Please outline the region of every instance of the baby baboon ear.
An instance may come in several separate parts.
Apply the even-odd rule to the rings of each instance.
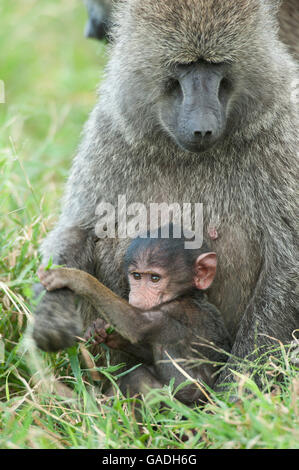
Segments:
[[[215,278],[217,265],[217,258],[216,253],[212,252],[208,253],[204,253],[198,257],[195,263],[195,269],[194,284],[197,289],[201,290],[205,290],[209,288]]]

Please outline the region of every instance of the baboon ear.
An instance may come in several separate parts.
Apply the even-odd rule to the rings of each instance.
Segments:
[[[205,290],[209,288],[215,278],[217,265],[217,258],[216,253],[212,252],[208,253],[204,253],[198,257],[195,263],[195,272],[194,283],[196,288],[201,290]]]

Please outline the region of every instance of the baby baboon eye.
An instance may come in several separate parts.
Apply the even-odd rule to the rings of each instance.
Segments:
[[[141,281],[141,274],[136,272],[132,272],[134,273],[131,273],[134,279],[139,281],[140,279]]]
[[[151,281],[154,283],[156,283],[160,281],[161,277],[159,275],[153,274],[151,276]]]

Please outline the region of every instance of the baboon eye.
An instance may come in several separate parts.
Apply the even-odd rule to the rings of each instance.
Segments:
[[[166,91],[169,93],[177,92],[181,90],[181,87],[179,81],[176,79],[169,79],[167,83],[166,84]]]
[[[132,275],[134,279],[139,281],[140,279],[141,281],[141,277],[140,273],[134,272],[133,271]]]
[[[161,277],[158,275],[152,274],[151,277],[151,281],[154,283],[156,283],[160,281]]]
[[[221,81],[220,83],[219,90],[219,97],[220,99],[226,95],[231,91],[232,85],[231,81],[224,77]]]

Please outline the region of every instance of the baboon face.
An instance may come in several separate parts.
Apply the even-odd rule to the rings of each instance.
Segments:
[[[229,133],[237,132],[241,125],[247,126],[246,120],[252,109],[255,113],[272,90],[270,85],[271,75],[268,69],[269,57],[264,29],[270,25],[268,37],[273,30],[274,15],[260,0],[162,0],[128,0],[124,9],[125,21],[119,18],[122,33],[118,60],[123,61],[121,73],[123,84],[122,90],[130,88],[127,92],[122,94],[123,109],[127,116],[143,116],[138,122],[138,129],[147,127],[144,132],[148,133],[151,125],[154,132],[159,128],[161,132],[171,137],[179,147],[191,152],[200,153],[208,150],[215,145],[221,146],[224,139]],[[140,109],[143,102],[145,109]],[[126,43],[123,39],[126,32]]]
[[[229,77],[227,64],[215,64],[202,61],[193,63],[174,67],[173,74],[166,87],[164,98],[159,104],[160,119],[164,128],[174,139],[179,146],[186,150],[193,152],[202,152],[214,145],[222,136],[226,128],[227,116],[227,106],[233,87],[233,83]]]

